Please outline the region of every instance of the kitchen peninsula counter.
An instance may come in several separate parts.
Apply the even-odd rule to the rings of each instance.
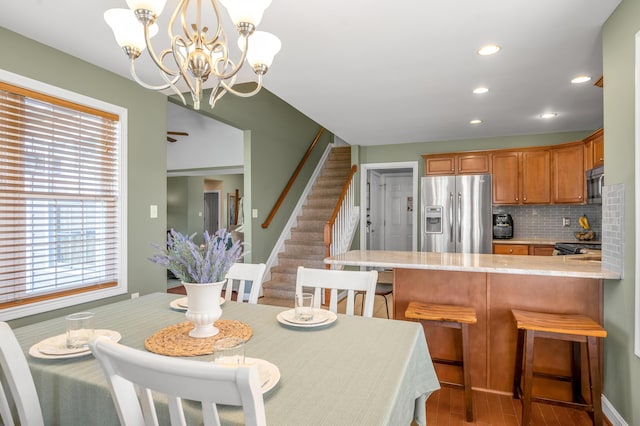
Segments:
[[[471,306],[476,310],[478,322],[470,327],[471,361],[471,382],[475,389],[506,394],[512,393],[517,333],[510,309],[517,309],[556,313],[577,313],[589,316],[598,323],[603,324],[603,279],[620,279],[619,274],[602,269],[601,263],[585,255],[559,256],[519,256],[480,254],[357,250],[326,258],[324,263],[339,266],[384,268],[393,270],[393,319],[405,320],[404,313],[410,301]],[[556,374],[570,373],[571,348],[568,342],[541,339],[536,344],[535,368]],[[432,358],[455,358],[461,355],[459,338],[454,330],[441,327],[424,327]],[[535,378],[534,393],[544,396],[571,397],[571,386]],[[459,368],[439,364],[435,366],[441,381],[461,381]]]
[[[363,250],[356,250],[324,259],[326,264],[348,266],[380,267],[390,269],[400,268],[433,270],[528,275],[603,279],[619,279],[621,274],[603,269],[600,262],[583,255],[555,256],[520,256],[464,253],[449,253]]]

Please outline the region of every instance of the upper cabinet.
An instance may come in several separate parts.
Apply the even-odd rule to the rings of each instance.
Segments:
[[[585,169],[587,170],[604,165],[604,134],[603,129],[600,129],[584,139],[585,153]]]
[[[441,154],[423,155],[426,175],[472,174],[492,173],[493,203],[498,205],[551,204],[586,204],[586,182],[585,171],[604,164],[603,148],[604,138],[602,128],[582,141],[571,142],[558,145],[484,151],[480,152],[464,152]]]
[[[586,196],[585,179],[585,146],[581,141],[573,144],[568,144],[551,150],[552,184],[552,202],[558,204],[583,204]]]
[[[423,155],[425,167],[425,175],[441,175],[464,174],[476,174],[489,173],[491,170],[490,156],[486,153],[476,152],[471,152],[467,153],[455,153],[443,154]]]
[[[498,151],[492,154],[492,166],[493,204],[550,204],[550,152],[546,149],[533,149],[520,151]]]

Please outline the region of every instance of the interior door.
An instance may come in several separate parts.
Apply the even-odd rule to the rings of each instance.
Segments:
[[[220,191],[215,191],[211,192],[204,192],[204,229],[212,236],[219,228],[219,215],[220,195]]]
[[[385,176],[385,182],[384,235],[384,250],[411,251],[412,235],[412,211],[413,207],[412,190],[412,180],[411,176],[390,174]]]
[[[369,171],[369,208],[367,214],[368,225],[367,230],[368,234],[369,250],[380,250],[384,249],[384,232],[383,228],[384,220],[384,199],[382,179],[381,175],[374,171]]]

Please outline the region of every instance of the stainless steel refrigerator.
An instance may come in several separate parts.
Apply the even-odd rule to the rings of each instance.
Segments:
[[[492,182],[490,173],[481,175],[435,176],[422,177],[421,182],[421,217],[422,251],[442,252],[477,253],[492,253]]]

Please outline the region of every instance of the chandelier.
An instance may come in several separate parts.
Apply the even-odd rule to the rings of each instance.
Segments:
[[[229,13],[239,35],[237,43],[241,53],[237,62],[231,61],[229,44],[221,23],[218,2],[214,0],[208,0],[215,15],[215,21],[210,28],[202,23],[202,0],[179,0],[170,18],[167,29],[171,44],[157,55],[150,41],[158,31],[157,19],[164,9],[166,0],[127,0],[128,9],[109,9],[104,14],[105,21],[112,29],[117,42],[130,59],[130,72],[135,81],[147,89],[160,90],[172,89],[186,105],[185,99],[176,85],[182,79],[192,96],[194,109],[199,109],[205,82],[209,81],[212,88],[208,104],[213,108],[216,102],[227,92],[243,97],[254,96],[262,88],[262,77],[268,70],[281,46],[280,39],[269,33],[255,30],[271,0],[219,0]],[[158,85],[151,85],[142,81],[136,73],[135,61],[146,48],[165,83]],[[246,92],[235,90],[233,86],[245,60],[249,63],[257,77],[255,89]],[[215,27],[215,33],[209,30]]]

